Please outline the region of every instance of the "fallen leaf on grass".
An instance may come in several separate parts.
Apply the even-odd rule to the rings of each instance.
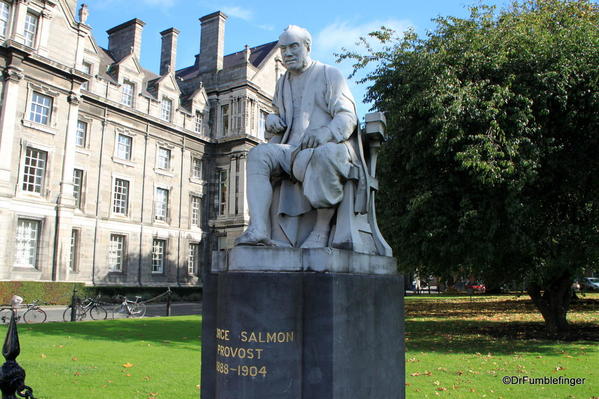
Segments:
[[[72,357],[72,361],[78,361],[78,358],[76,357]]]
[[[81,375],[80,372],[76,372],[75,371],[74,376],[80,376]]]
[[[47,355],[46,355],[42,353],[42,354],[39,356],[43,359],[47,358]]]
[[[130,368],[134,366],[134,365],[128,362],[124,364],[121,366],[125,368]]]

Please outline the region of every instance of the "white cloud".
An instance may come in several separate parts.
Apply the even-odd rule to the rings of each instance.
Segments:
[[[248,21],[252,20],[254,14],[252,10],[238,6],[225,6],[220,8],[222,12],[231,17],[235,17],[243,20]]]
[[[385,20],[377,20],[357,25],[349,21],[337,21],[327,26],[322,30],[318,34],[315,41],[315,49],[319,54],[323,54],[337,52],[344,48],[351,50],[357,47],[356,43],[360,37],[365,37],[371,32],[378,30],[383,26],[395,30],[399,35],[412,25],[409,21],[392,19]]]
[[[356,25],[355,21],[337,21],[325,27],[313,37],[313,52],[314,58],[329,64],[335,64],[336,58],[334,54],[342,52],[342,48],[350,50],[356,50],[363,53],[357,44],[360,37],[366,37],[371,32],[380,30],[381,26],[392,29],[399,35],[413,25],[410,21],[393,19],[376,20]],[[356,77],[348,82],[351,90],[357,102],[358,114],[363,115],[367,113],[372,104],[363,103],[363,99],[368,85],[356,83]],[[351,61],[346,61],[336,65],[345,76],[349,76],[353,70]],[[374,48],[380,48],[376,40],[373,38],[369,41]]]
[[[274,31],[275,27],[273,25],[269,25],[267,24],[265,25],[257,25],[257,27],[263,30],[270,31]]]
[[[165,8],[169,8],[171,7],[175,4],[175,0],[141,0],[148,5],[153,6],[159,6]]]

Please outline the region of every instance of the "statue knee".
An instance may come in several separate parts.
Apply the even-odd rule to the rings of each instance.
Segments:
[[[334,165],[338,165],[349,162],[349,153],[345,145],[336,143],[327,143],[315,149],[312,158],[313,161],[321,164]]]
[[[257,146],[251,149],[248,154],[248,173],[268,174],[274,167],[275,159],[274,161],[275,153],[274,149],[269,143],[264,143]]]

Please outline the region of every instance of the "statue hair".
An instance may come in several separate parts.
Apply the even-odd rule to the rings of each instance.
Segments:
[[[281,36],[286,33],[293,33],[299,36],[303,41],[309,50],[311,48],[312,38],[312,37],[308,30],[305,29],[296,25],[288,25],[284,30]]]

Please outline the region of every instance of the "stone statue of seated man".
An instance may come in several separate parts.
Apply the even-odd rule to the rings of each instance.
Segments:
[[[276,112],[267,116],[265,123],[266,130],[274,135],[270,142],[258,145],[249,152],[247,168],[247,195],[250,217],[249,227],[236,241],[237,245],[287,246],[306,248],[327,247],[333,217],[344,196],[344,184],[351,176],[359,182],[357,186],[365,186],[364,159],[359,143],[355,102],[344,77],[338,69],[311,59],[310,54],[312,41],[309,31],[291,24],[280,36],[278,44],[284,64],[287,70],[277,83],[273,103]],[[310,212],[316,215],[311,216],[312,231],[300,243],[288,225],[297,229],[298,222],[291,222],[295,218],[300,218]],[[356,189],[356,212],[366,213],[366,200],[357,197],[367,195],[367,189]],[[280,223],[286,240],[274,240],[272,236],[273,223]],[[276,183],[281,185],[275,193],[277,209],[273,212],[273,187]]]

